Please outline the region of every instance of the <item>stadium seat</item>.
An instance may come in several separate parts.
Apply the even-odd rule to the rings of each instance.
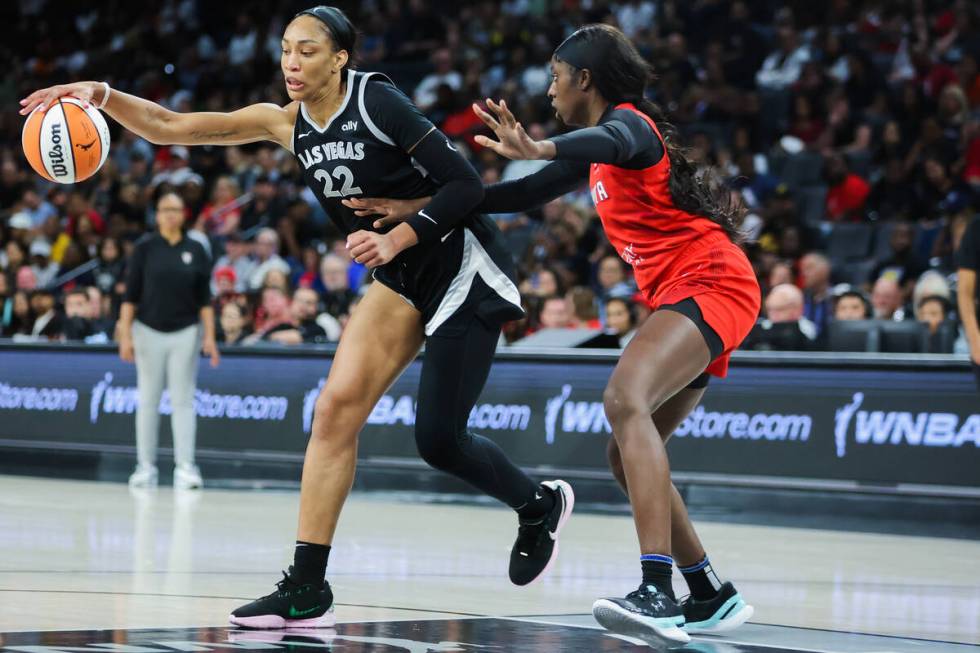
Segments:
[[[801,152],[801,153],[788,157],[783,166],[783,180],[790,188],[795,190],[804,187],[822,185],[823,181],[822,173],[824,160],[821,154],[812,152]]]
[[[830,321],[828,328],[828,347],[829,351],[846,352],[873,352],[878,350],[879,324],[876,320],[846,320],[838,321]]]
[[[805,225],[817,225],[825,219],[826,211],[826,203],[827,187],[822,185],[799,188],[795,190],[794,195],[797,205],[798,213]]]
[[[873,225],[862,223],[834,223],[831,228],[828,240],[828,249],[834,259],[842,262],[866,259],[870,251],[874,230]]]
[[[892,256],[892,251],[890,243],[891,234],[894,228],[895,223],[892,221],[880,222],[875,225],[875,233],[873,241],[872,257],[877,261],[882,261],[888,259]]]
[[[872,273],[877,263],[874,259],[861,260],[842,262],[833,265],[832,272],[833,281],[836,283],[845,283],[855,286],[861,286],[869,282]]]
[[[928,351],[928,343],[929,335],[927,327],[922,323],[915,321],[903,321],[899,322],[884,320],[879,322],[880,333],[879,338],[879,351],[890,353],[923,353]]]

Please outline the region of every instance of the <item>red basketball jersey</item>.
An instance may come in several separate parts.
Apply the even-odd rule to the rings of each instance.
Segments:
[[[669,189],[670,162],[666,153],[657,164],[643,169],[634,170],[607,164],[593,163],[590,170],[590,187],[593,200],[609,240],[621,257],[634,268],[636,280],[641,289],[650,289],[663,281],[662,277],[678,253],[687,245],[704,235],[724,233],[721,226],[707,218],[682,211],[674,206]],[[663,138],[653,120],[630,103],[622,103],[615,108],[634,112],[647,122],[663,143]]]

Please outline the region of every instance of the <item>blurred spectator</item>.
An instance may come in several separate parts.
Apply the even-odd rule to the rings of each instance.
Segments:
[[[903,161],[896,157],[885,162],[884,169],[884,174],[873,186],[867,201],[868,215],[874,219],[889,220],[901,217],[910,219],[917,217],[917,198],[913,188],[908,182]]]
[[[236,289],[236,274],[234,268],[230,266],[215,267],[212,277],[212,281],[214,300],[215,306],[219,308],[229,301],[234,301],[240,294]]]
[[[34,324],[34,316],[32,311],[28,292],[23,290],[15,290],[12,295],[3,315],[3,332],[4,337],[26,336],[30,334]]]
[[[786,89],[792,85],[799,79],[803,66],[811,57],[809,47],[800,43],[799,36],[789,19],[784,19],[777,27],[777,48],[763,61],[761,69],[756,73],[756,82],[760,88],[766,90],[781,91]]]
[[[43,199],[39,193],[32,188],[26,188],[21,197],[21,201],[22,213],[15,214],[11,219],[11,228],[20,229],[29,229],[38,228],[48,217],[57,216],[57,209],[49,202]],[[22,218],[17,218],[18,215],[26,217],[26,221]]]
[[[617,256],[606,256],[599,260],[596,278],[598,287],[597,291],[599,302],[606,302],[613,297],[627,297],[632,295],[635,289],[627,278],[627,269],[624,262]]]
[[[903,298],[902,291],[896,279],[889,276],[882,276],[874,283],[871,296],[874,319],[902,321],[905,317],[903,307]]]
[[[218,258],[215,264],[215,272],[220,269],[229,268],[234,272],[234,288],[236,292],[244,292],[249,289],[248,282],[256,271],[258,264],[249,253],[249,245],[243,241],[240,232],[231,232],[225,239],[225,254]],[[217,287],[213,281],[212,291],[216,293]]]
[[[926,264],[920,260],[913,248],[914,228],[909,222],[898,222],[893,225],[889,238],[890,254],[884,259],[878,262],[872,272],[871,280],[876,280],[884,276],[892,277],[905,289],[909,289],[926,269]]]
[[[290,310],[290,300],[286,291],[279,287],[272,286],[261,289],[261,302],[256,312],[255,319],[255,333],[246,340],[246,344],[251,344],[265,338],[267,333],[283,324],[292,325],[292,316]]]
[[[37,289],[37,278],[32,268],[26,265],[20,267],[17,271],[15,277],[15,282],[17,290],[33,291]]]
[[[838,321],[855,320],[863,320],[872,318],[872,309],[869,301],[860,291],[854,290],[846,290],[837,295],[834,307],[834,319]]]
[[[35,275],[37,286],[42,287],[46,287],[57,277],[60,265],[50,260],[51,252],[51,245],[45,240],[38,238],[33,241],[30,246],[29,251],[31,259],[31,268]]]
[[[550,328],[573,328],[573,315],[568,302],[564,297],[558,296],[550,296],[544,298],[541,308],[539,321],[541,329]]]
[[[30,335],[36,338],[42,337],[52,340],[60,338],[62,334],[62,320],[56,309],[55,297],[50,290],[39,289],[32,292],[30,296],[31,313],[35,316]]]
[[[277,186],[269,175],[264,174],[257,177],[251,189],[252,199],[244,208],[241,213],[239,229],[243,231],[249,231],[259,228],[274,226],[276,222],[285,212],[285,207],[282,201],[277,197]]]
[[[342,257],[336,254],[330,253],[323,257],[320,264],[320,275],[318,284],[314,284],[314,288],[319,290],[326,313],[338,318],[348,313],[351,305],[358,293],[349,287],[349,277],[350,259]]]
[[[327,343],[328,339],[326,331],[316,321],[319,298],[314,290],[310,288],[300,288],[294,292],[290,306],[291,320],[287,322],[282,322],[266,330],[261,338],[284,345],[317,344]]]
[[[267,273],[271,270],[277,270],[287,276],[291,270],[287,262],[279,256],[279,237],[275,230],[268,228],[263,228],[258,232],[255,242],[255,256],[257,265],[248,278],[248,285],[250,290],[258,290],[265,285]]]
[[[578,286],[571,289],[567,294],[566,300],[572,308],[571,326],[575,328],[600,329],[602,325],[599,319],[595,295],[592,290],[582,286]]]
[[[116,292],[116,286],[123,278],[125,264],[118,240],[108,236],[102,241],[98,251],[98,265],[93,272],[95,286],[105,294],[112,294]]]
[[[933,269],[925,272],[919,277],[914,286],[912,293],[912,306],[918,306],[925,298],[934,296],[943,298],[948,302],[952,302],[952,292],[948,281],[943,275]]]
[[[816,326],[818,336],[823,333],[830,318],[832,311],[833,298],[830,291],[831,265],[827,257],[822,254],[814,252],[802,257],[800,261],[800,270],[803,283],[804,297],[804,316]]]
[[[863,213],[865,202],[870,192],[870,188],[866,181],[856,174],[850,171],[849,166],[844,156],[839,154],[834,154],[828,158],[825,164],[825,177],[829,185],[826,201],[826,210],[827,218],[832,221],[859,221],[863,219]]]
[[[817,334],[816,326],[803,316],[804,306],[803,292],[792,284],[782,284],[773,288],[765,299],[764,304],[766,318],[758,322],[742,345],[742,349],[788,351],[806,351],[816,348]]]
[[[950,303],[946,298],[939,296],[927,296],[917,304],[915,312],[917,321],[926,325],[929,333],[929,343],[927,353],[952,353],[953,337],[948,338],[948,343],[943,343],[941,328],[946,321],[951,307]]]
[[[236,201],[241,194],[241,190],[234,178],[223,176],[218,178],[214,186],[210,200],[198,217],[198,230],[203,231],[211,236],[226,236],[238,229],[241,221],[241,209],[237,206]]]
[[[241,304],[235,301],[229,301],[222,306],[219,318],[219,324],[218,341],[227,345],[241,344],[244,339],[250,335],[247,323],[247,317],[245,309]]]
[[[77,288],[65,294],[64,300],[65,316],[63,331],[63,335],[66,340],[79,340],[83,341],[95,334],[91,312],[91,308],[88,295],[85,289]]]
[[[606,309],[606,328],[620,339],[620,347],[625,347],[635,334],[637,326],[635,307],[631,301],[622,297],[614,297],[607,302]]]
[[[462,84],[462,77],[459,72],[452,69],[452,53],[447,49],[441,48],[433,52],[431,60],[435,70],[424,77],[419,83],[415,90],[414,97],[415,104],[421,111],[426,112],[434,105],[437,99],[437,88],[444,84],[448,86],[454,91],[459,91]]]

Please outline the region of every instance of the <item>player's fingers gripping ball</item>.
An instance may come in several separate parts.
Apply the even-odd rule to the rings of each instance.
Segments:
[[[22,146],[26,157],[32,168],[41,176],[56,183],[69,184],[84,181],[97,172],[105,162],[109,151],[110,141],[108,125],[98,109],[73,97],[64,96],[53,102],[46,111],[35,109],[27,118],[22,133]]]

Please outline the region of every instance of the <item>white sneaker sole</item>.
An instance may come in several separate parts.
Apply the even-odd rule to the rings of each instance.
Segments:
[[[668,619],[657,619],[636,614],[607,599],[599,599],[593,605],[593,615],[597,622],[610,632],[640,639],[653,646],[668,644],[687,643],[691,641],[690,636],[682,630],[683,618],[678,616],[682,624],[673,623]]]

